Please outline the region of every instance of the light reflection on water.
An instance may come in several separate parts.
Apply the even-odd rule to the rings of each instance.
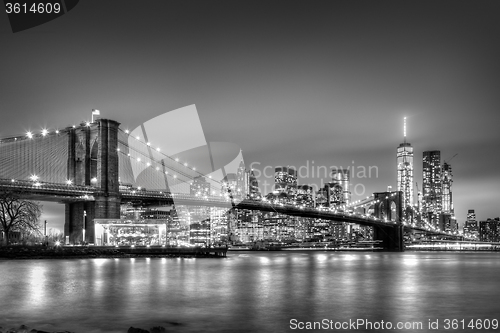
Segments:
[[[163,326],[173,332],[291,332],[289,322],[293,318],[302,321],[319,321],[326,318],[337,321],[362,318],[372,321],[422,321],[426,325],[429,319],[500,319],[500,289],[497,282],[500,275],[500,253],[370,253],[298,252],[246,252],[232,253],[225,259],[159,259],[155,258],[115,259],[35,260],[0,261],[0,326],[7,327],[23,324],[45,330],[71,330],[79,333],[108,332],[125,332],[130,325],[147,329],[154,326]]]

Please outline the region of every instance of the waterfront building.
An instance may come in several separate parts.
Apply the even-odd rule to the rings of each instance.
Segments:
[[[468,238],[477,239],[479,239],[479,226],[477,220],[476,222],[476,217],[475,210],[471,209],[469,209],[467,215],[467,219],[464,225],[463,230],[463,235]]]
[[[452,214],[443,212],[442,211],[439,215],[439,229],[444,231],[446,232],[450,232],[454,233],[458,231],[458,226],[457,222],[455,218]]]
[[[413,161],[413,148],[410,143],[406,142],[406,116],[404,119],[404,140],[397,149],[397,185],[398,191],[401,191],[403,196],[403,205],[405,209],[413,206]]]
[[[438,227],[439,225],[439,215],[442,210],[442,184],[440,151],[435,150],[433,151],[423,151],[423,211],[424,215],[433,226]]]
[[[479,240],[485,242],[500,242],[500,218],[496,217],[498,218],[492,219],[488,218],[487,221],[480,221],[479,224]]]

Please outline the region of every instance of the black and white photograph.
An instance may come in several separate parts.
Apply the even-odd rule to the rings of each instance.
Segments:
[[[500,332],[500,1],[496,0],[265,0],[4,0],[0,21],[0,333],[185,333],[386,332]]]

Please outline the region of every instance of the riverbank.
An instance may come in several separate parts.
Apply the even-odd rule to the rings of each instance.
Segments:
[[[42,246],[19,246],[10,246],[0,247],[0,259],[70,259],[99,258],[131,258],[140,257],[163,258],[216,258],[225,257],[227,252],[227,248],[212,248],[190,247],[186,248],[176,247],[108,247],[86,246],[54,246],[50,247]]]
[[[29,327],[25,325],[21,325],[17,328],[4,328],[0,326],[0,333],[74,333],[76,332],[64,331],[50,331],[52,332],[47,331],[34,329]],[[163,327],[159,326],[157,327],[153,327],[148,330],[143,329],[139,328],[131,327],[125,333],[165,333],[168,331]],[[172,323],[172,325],[180,325],[177,323]]]

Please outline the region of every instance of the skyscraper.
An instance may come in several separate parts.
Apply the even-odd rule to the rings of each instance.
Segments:
[[[289,200],[293,201],[295,197],[297,189],[297,172],[295,169],[287,167],[275,167],[275,190],[281,193],[285,193],[288,197]]]
[[[340,186],[342,190],[342,194],[341,203],[344,204],[348,205],[349,204],[351,200],[350,183],[350,170],[348,169],[334,169],[336,170],[332,170],[332,184]],[[335,186],[331,186],[332,188]]]
[[[445,213],[450,213],[452,216],[454,213],[453,200],[451,188],[453,181],[452,169],[450,164],[444,162],[442,169],[442,211]]]
[[[405,210],[409,206],[411,207],[413,204],[413,148],[410,143],[406,142],[406,116],[404,119],[404,142],[400,144],[397,150],[397,183],[398,191],[403,191],[403,205]]]
[[[428,218],[429,222],[437,228],[439,224],[439,215],[442,210],[442,185],[441,166],[440,151],[434,150],[436,151],[427,151],[423,152],[423,214]]]

